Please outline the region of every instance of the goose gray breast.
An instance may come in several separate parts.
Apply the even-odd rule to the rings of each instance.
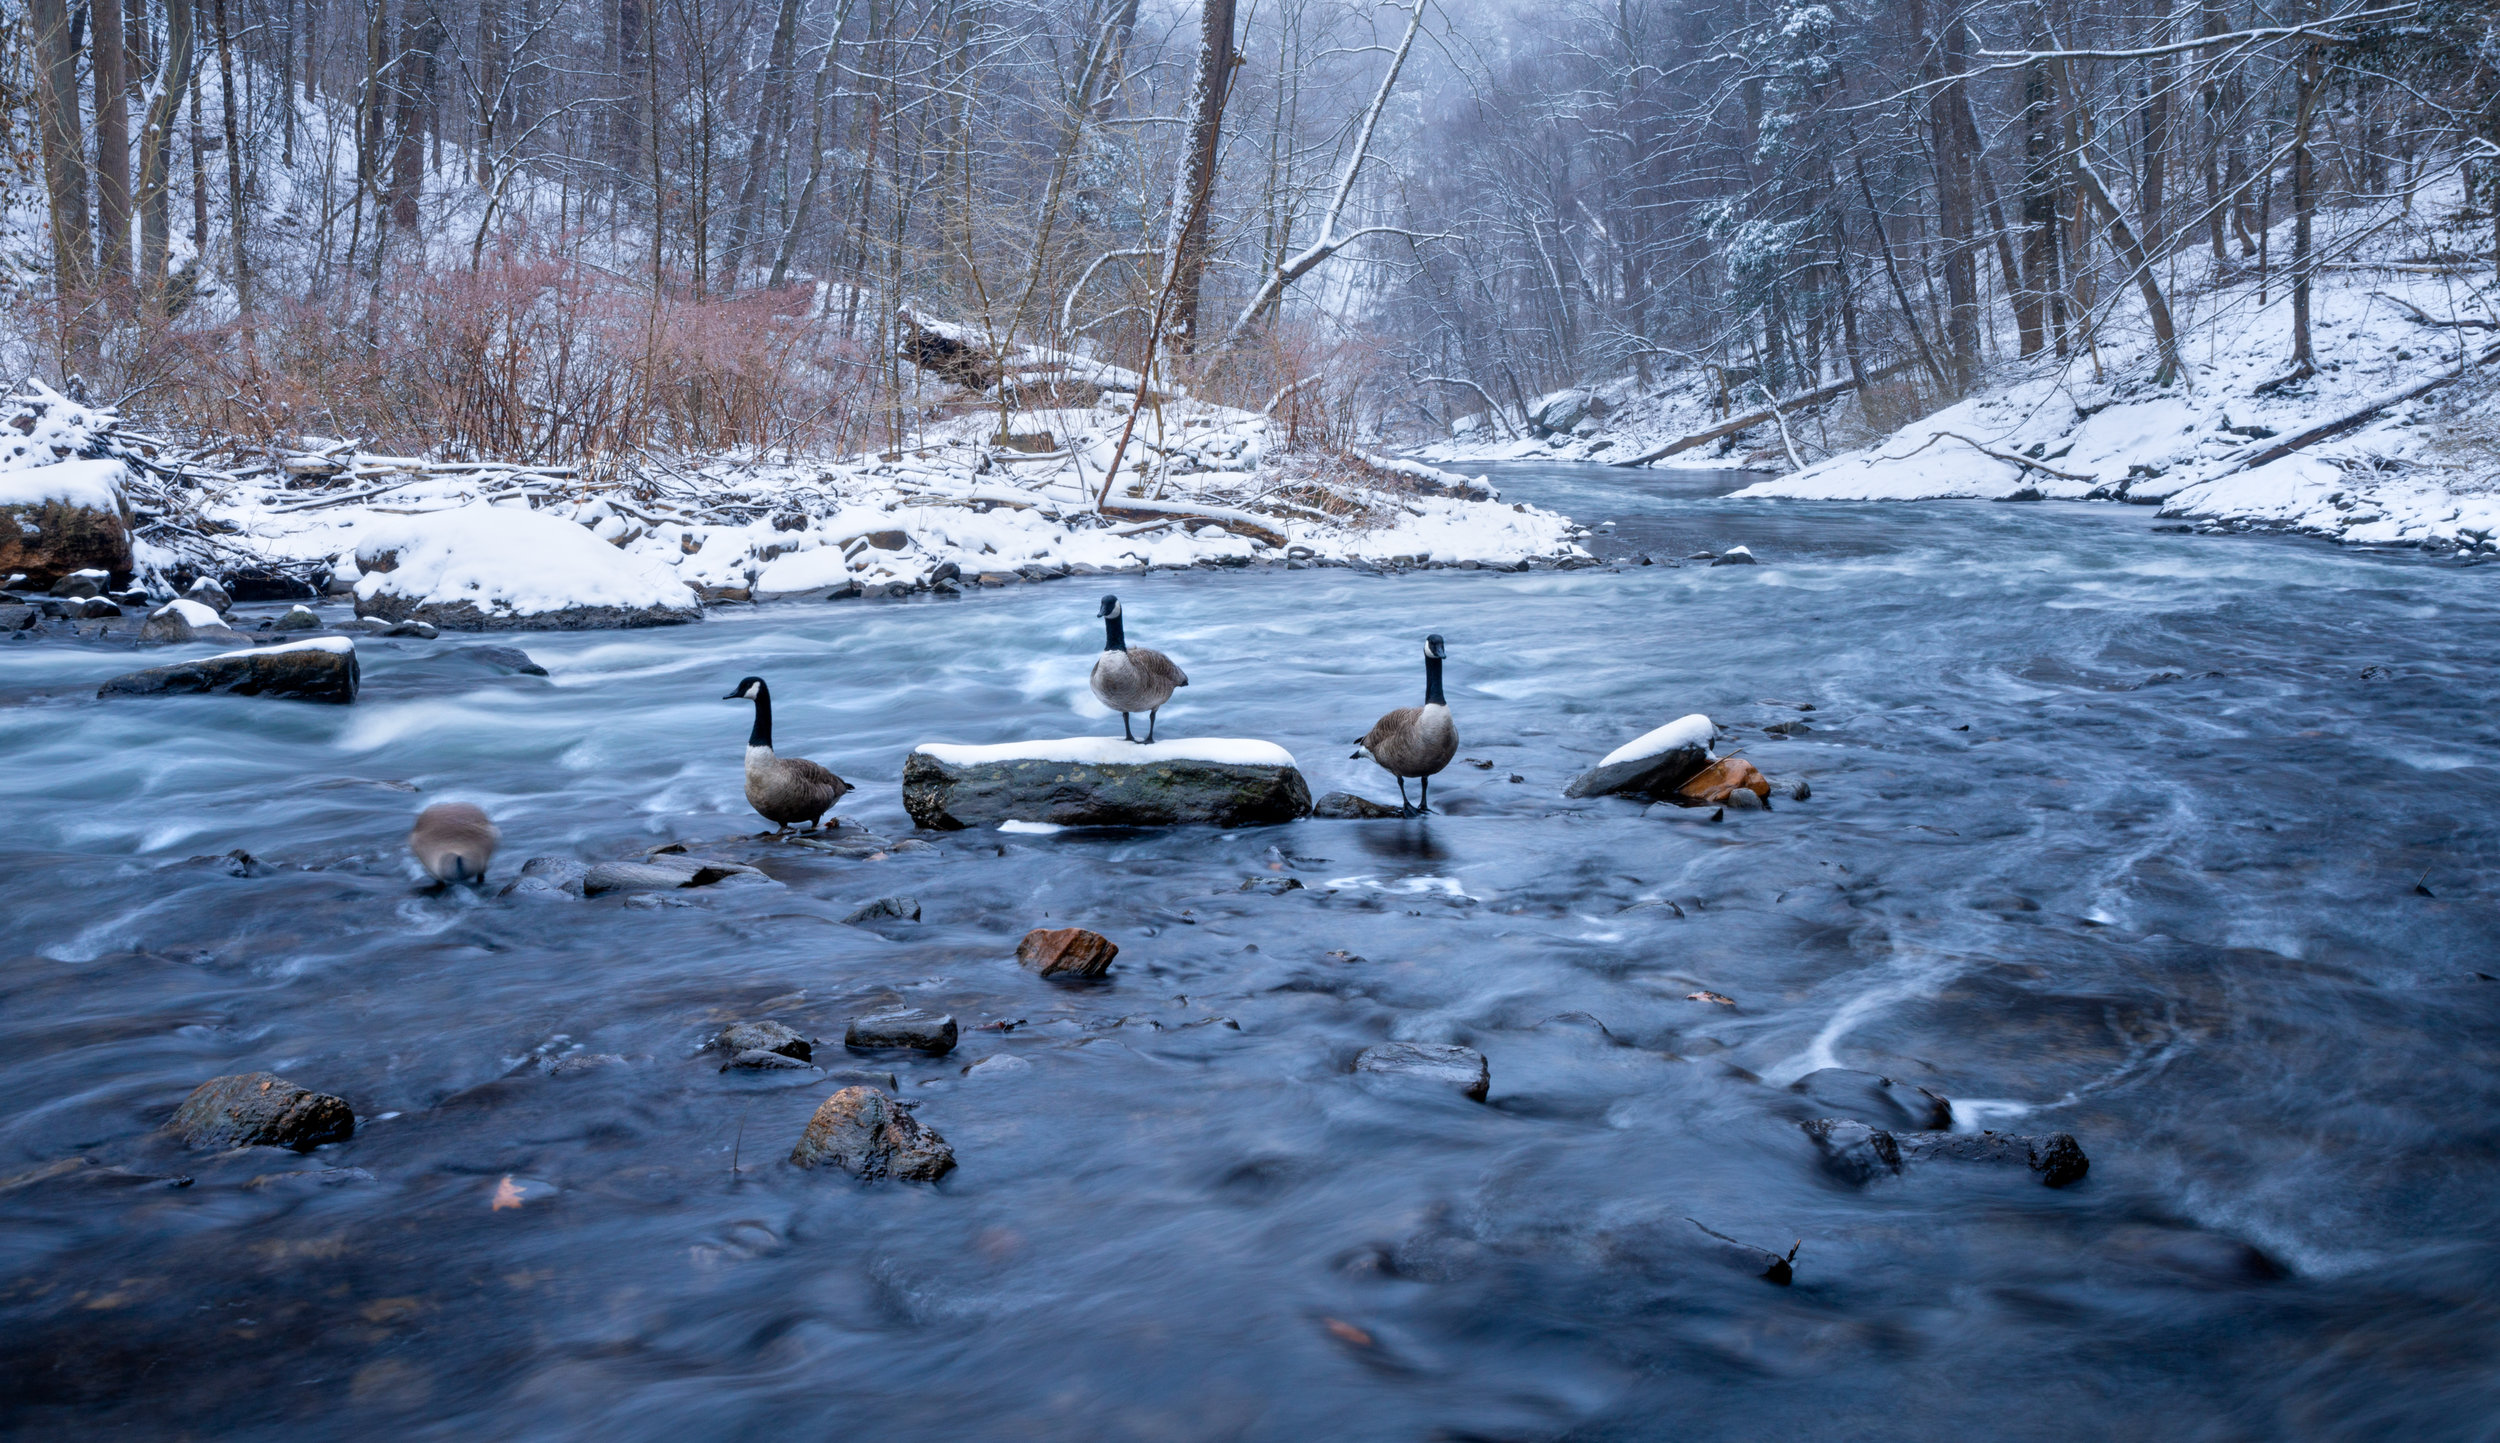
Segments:
[[[1162,652],[1148,648],[1132,647],[1106,650],[1098,656],[1091,675],[1091,687],[1098,700],[1111,709],[1123,712],[1154,712],[1167,703],[1175,690],[1189,683],[1185,673]]]

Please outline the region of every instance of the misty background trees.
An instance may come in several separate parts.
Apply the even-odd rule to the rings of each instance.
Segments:
[[[1906,419],[1982,385],[1991,368],[2042,354],[2097,368],[2114,332],[2147,339],[2153,385],[2177,382],[2183,345],[2224,285],[2249,281],[2294,315],[2286,376],[2319,364],[2307,289],[2343,248],[2405,222],[2429,187],[2500,226],[2500,40],[2487,4],[2226,0],[1949,4],[1619,0],[1533,5],[1347,0],[25,0],[0,27],[1,260],[12,366],[68,375],[143,412],[248,436],[307,432],[548,462],[699,449],[897,445],[934,407],[1092,404],[1095,394],[998,380],[1020,347],[1075,352],[1281,418],[1315,444],[1443,429],[1462,415],[1517,429],[1543,391],[1589,377],[1704,375],[1722,411],[1817,391],[1856,390],[1869,420]],[[972,354],[936,385],[923,321],[965,328]]]

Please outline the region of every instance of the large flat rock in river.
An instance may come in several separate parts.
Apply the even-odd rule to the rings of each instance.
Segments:
[[[1310,811],[1310,793],[1291,753],[1273,743],[1242,739],[1201,738],[1139,744],[1118,738],[1070,738],[986,746],[922,745],[909,754],[904,771],[904,802],[916,824],[950,831],[1014,820],[1078,826],[1251,825],[1294,820]]]
[[[275,697],[338,704],[353,703],[359,688],[359,670],[354,644],[349,638],[324,637],[224,653],[113,677],[98,688],[98,697],[211,693]]]

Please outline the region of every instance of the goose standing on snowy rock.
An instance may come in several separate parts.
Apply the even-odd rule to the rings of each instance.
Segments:
[[[1442,636],[1434,634],[1425,637],[1425,697],[1422,706],[1396,709],[1381,717],[1359,742],[1352,757],[1368,757],[1398,779],[1403,816],[1429,814],[1429,777],[1446,768],[1458,750],[1458,735],[1443,693],[1442,672],[1445,649]],[[1407,805],[1405,782],[1408,777],[1422,778],[1422,806]]]
[[[499,846],[500,832],[482,809],[469,803],[439,803],[422,810],[410,835],[409,847],[425,871],[438,882],[482,883],[492,856]]]
[[[821,817],[852,787],[817,762],[798,758],[779,758],[773,751],[769,687],[759,676],[743,679],[724,700],[746,699],[754,702],[754,722],[744,755],[746,797],[757,812],[783,829],[802,822],[821,827]]]
[[[1142,710],[1149,713],[1149,735],[1144,741],[1150,745],[1154,738],[1155,715],[1178,688],[1188,685],[1187,675],[1162,652],[1147,648],[1132,648],[1126,644],[1120,602],[1115,595],[1102,597],[1099,615],[1105,626],[1105,647],[1093,667],[1089,683],[1098,701],[1122,714],[1124,737],[1135,742],[1129,719],[1131,712]]]

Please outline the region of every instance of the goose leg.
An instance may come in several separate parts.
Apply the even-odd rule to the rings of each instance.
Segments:
[[[1429,775],[1421,779],[1420,784],[1422,803],[1418,810],[1419,815],[1429,815]]]
[[[1155,724],[1159,709],[1150,710],[1149,733],[1145,741],[1150,745],[1154,742]]]
[[[1397,780],[1401,796],[1401,817],[1412,817],[1415,813],[1407,794],[1404,776],[1399,776]]]
[[[1134,742],[1138,739],[1134,737],[1130,724],[1130,713],[1122,711],[1124,739]]]

